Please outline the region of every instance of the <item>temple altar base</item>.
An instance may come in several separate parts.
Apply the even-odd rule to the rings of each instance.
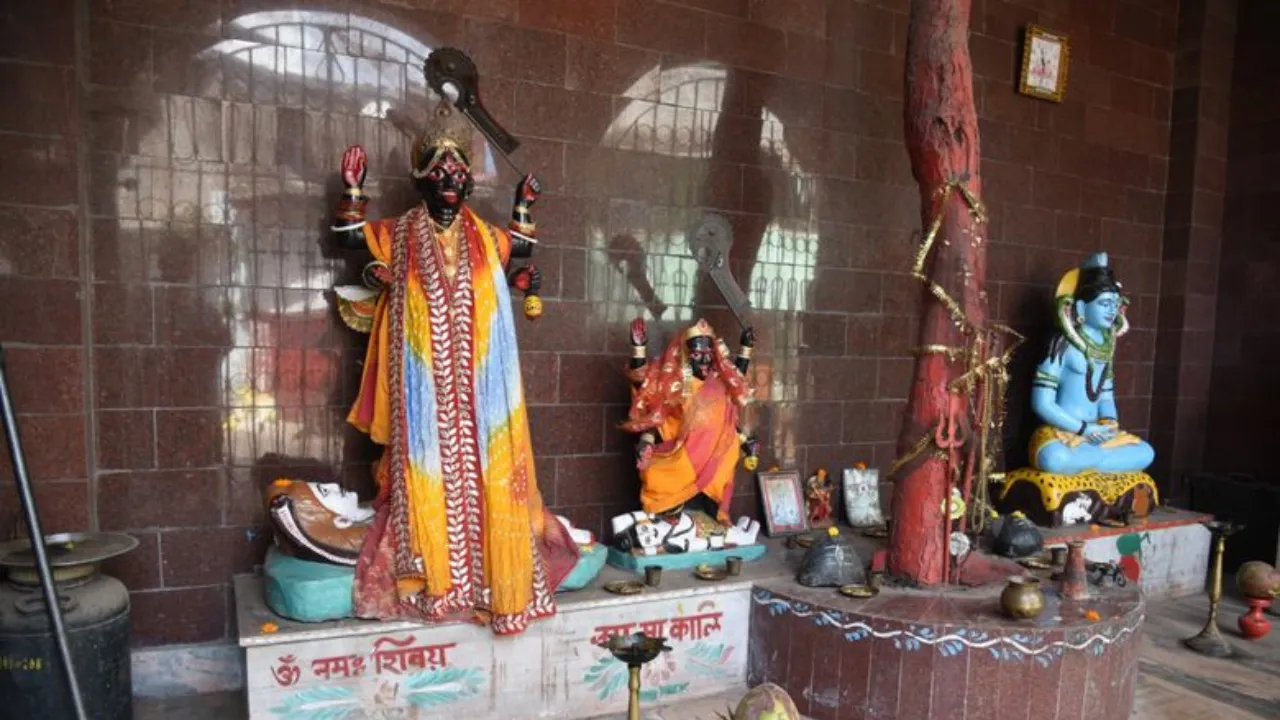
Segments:
[[[780,577],[790,573],[780,550],[760,562],[744,564],[742,574],[716,583],[699,580],[690,572],[665,571],[660,587],[623,597],[602,590],[605,581],[634,579],[634,574],[606,566],[585,589],[556,595],[558,615],[535,622],[520,636],[496,636],[487,628],[463,622],[432,624],[408,621],[379,622],[348,619],[316,623],[293,622],[272,612],[264,600],[262,575],[236,575],[235,590],[239,643],[245,654],[245,688],[250,718],[304,718],[316,708],[329,708],[336,719],[348,706],[358,718],[361,711],[400,709],[418,717],[533,718],[585,718],[626,713],[628,691],[626,667],[594,643],[612,634],[643,632],[665,636],[673,650],[649,665],[643,680],[642,701],[647,709],[743,689],[746,679],[750,596],[753,585],[764,577]]]

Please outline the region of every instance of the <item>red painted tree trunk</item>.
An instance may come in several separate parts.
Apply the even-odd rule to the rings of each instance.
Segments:
[[[986,326],[985,261],[985,225],[975,218],[961,192],[951,192],[944,207],[939,205],[940,192],[950,181],[963,181],[975,197],[981,197],[978,128],[973,98],[972,69],[967,43],[972,0],[911,0],[906,63],[905,137],[914,175],[920,187],[923,224],[926,232],[939,212],[945,214],[925,272],[954,298],[974,327]],[[946,558],[942,506],[951,485],[948,464],[932,444],[921,454],[897,472],[888,568],[893,573],[926,586],[941,583]],[[905,456],[925,433],[931,434],[948,410],[947,382],[965,371],[963,361],[950,361],[945,354],[929,353],[918,356],[904,424],[898,442],[899,457]],[[925,312],[921,328],[921,346],[965,347],[967,334],[956,324],[945,306],[926,291]],[[961,419],[968,413],[968,401],[962,397]]]

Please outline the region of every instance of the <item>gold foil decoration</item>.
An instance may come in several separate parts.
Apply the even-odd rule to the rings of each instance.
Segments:
[[[938,344],[925,345],[913,350],[918,355],[939,354],[954,362],[967,359],[966,371],[948,383],[948,392],[969,395],[969,407],[974,408],[972,395],[979,381],[985,381],[982,417],[974,418],[981,440],[977,458],[975,500],[969,503],[972,514],[981,516],[989,505],[986,485],[999,446],[1004,417],[1004,397],[1008,381],[1007,368],[1015,351],[1024,341],[1023,336],[1005,325],[993,324],[987,329],[976,328],[962,308],[941,285],[930,279],[925,272],[925,266],[941,229],[948,203],[954,192],[960,192],[976,222],[985,223],[987,219],[985,207],[964,182],[952,180],[937,189],[934,216],[914,257],[910,275],[925,284],[928,290],[946,309],[961,332],[972,338],[965,348]],[[951,456],[936,446],[934,429],[930,429],[915,442],[910,449],[895,461],[888,472],[891,476],[915,460],[933,446],[930,455],[940,461],[949,462]],[[1002,354],[986,357],[987,344],[995,345],[993,333],[1000,333],[1013,338]],[[960,468],[952,468],[953,479]],[[974,530],[980,529],[980,524],[975,521]]]

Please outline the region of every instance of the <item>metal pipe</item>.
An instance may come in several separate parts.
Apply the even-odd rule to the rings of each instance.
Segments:
[[[64,673],[75,711],[78,720],[87,720],[87,715],[77,680],[61,610],[44,543],[44,539],[19,437],[14,411],[5,373],[3,347],[0,345],[0,402],[11,463],[17,482],[31,544],[36,557],[37,568],[47,608],[62,662]]]

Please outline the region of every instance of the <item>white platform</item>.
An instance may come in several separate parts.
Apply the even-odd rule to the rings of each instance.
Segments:
[[[1211,534],[1202,522],[1211,518],[1201,513],[1162,508],[1148,518],[1146,525],[1137,524],[1124,528],[1112,528],[1104,526],[1074,526],[1045,531],[1045,547],[1063,546],[1067,540],[1085,540],[1085,557],[1091,562],[1120,562],[1127,553],[1140,570],[1138,580],[1148,600],[1177,598],[1204,592],[1211,549]]]
[[[743,689],[746,679],[750,591],[756,581],[790,575],[784,560],[785,550],[775,545],[761,561],[744,565],[742,576],[711,583],[694,578],[689,571],[664,573],[661,587],[633,596],[611,595],[600,588],[605,580],[634,578],[607,566],[592,587],[558,596],[557,616],[535,623],[521,636],[497,637],[487,628],[465,623],[436,624],[354,621],[308,624],[283,621],[265,608],[260,577],[248,573],[234,578],[240,643],[246,654],[246,690],[251,718],[348,717],[340,710],[355,710],[349,717],[375,717],[375,710],[403,709],[410,718],[584,718],[625,712],[628,696],[626,667],[593,643],[609,634],[642,631],[665,636],[673,650],[647,666],[641,683],[647,707]],[[262,631],[269,622],[279,628],[274,632]],[[311,714],[323,708],[333,713]]]

